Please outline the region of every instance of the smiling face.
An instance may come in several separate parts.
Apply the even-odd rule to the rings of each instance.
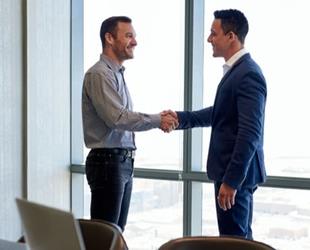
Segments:
[[[109,33],[106,33],[106,38],[109,43],[110,51],[110,55],[121,64],[126,60],[128,59],[132,59],[134,56],[134,49],[137,44],[135,31],[131,23],[119,22],[116,28],[115,36]]]
[[[216,57],[224,57],[225,61],[227,61],[230,57],[230,52],[232,40],[230,36],[234,35],[229,32],[225,34],[221,26],[221,20],[219,19],[215,19],[212,24],[210,34],[208,38],[208,42],[211,43],[213,50],[213,56]]]

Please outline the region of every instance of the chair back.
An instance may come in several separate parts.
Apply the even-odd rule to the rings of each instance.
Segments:
[[[128,250],[127,245],[123,237],[121,229],[115,224],[106,221],[100,220],[94,220],[78,219],[84,241],[85,246],[87,250]]]
[[[257,241],[251,240],[247,240],[243,238],[231,237],[222,237],[200,236],[185,237],[171,240],[161,246],[158,250],[276,250],[268,245],[264,243]]]

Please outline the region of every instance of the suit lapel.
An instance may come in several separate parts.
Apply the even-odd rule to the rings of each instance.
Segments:
[[[234,68],[234,65],[222,78],[218,86],[217,91],[218,91],[228,77],[231,73]]]
[[[216,103],[218,98],[219,92],[220,94],[220,89],[224,84],[229,77],[230,75],[240,64],[241,63],[247,58],[250,58],[250,54],[246,54],[243,56],[238,60],[236,62],[228,72],[224,75],[219,84],[217,88],[216,94],[213,107],[212,118],[211,117],[212,121],[216,112]]]

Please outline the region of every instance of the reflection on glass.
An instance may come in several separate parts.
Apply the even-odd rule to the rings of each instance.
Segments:
[[[102,0],[88,0],[84,2],[84,69],[87,70],[92,64],[98,60],[101,52],[101,47],[99,33],[101,22],[106,18],[113,15],[127,15],[132,18],[134,27],[136,31],[138,45],[135,50],[135,58],[125,62],[126,72],[125,70],[126,83],[128,84],[134,104],[134,111],[148,113],[158,113],[165,109],[179,110],[183,110],[184,40],[184,0],[172,0],[168,1],[164,0],[149,1],[131,0],[133,1],[121,0],[108,1]],[[181,132],[174,132],[169,134],[165,134],[158,129],[150,131],[136,133],[136,144],[138,149],[136,153],[136,167],[163,169],[181,169],[182,165],[182,152],[183,138]]]
[[[134,179],[134,183],[128,220],[124,235],[130,250],[154,250],[156,249],[165,242],[173,238],[181,237],[183,230],[182,224],[183,220],[183,186],[182,182],[168,181],[158,181],[142,179]],[[88,186],[85,185],[85,193],[84,202],[85,212],[84,217],[89,219],[89,213],[90,195]]]
[[[303,32],[308,29],[308,12],[307,1],[281,1],[280,5],[275,1],[267,1],[219,0],[217,1],[205,1],[205,37],[209,36],[214,10],[233,8],[239,9],[245,13],[249,22],[249,32],[245,42],[245,47],[262,68],[267,81],[268,92],[265,122],[265,158],[268,175],[303,177],[310,177],[310,154],[309,147],[310,135],[309,131],[310,123],[310,117],[307,112],[310,102],[308,91],[310,78],[307,63],[310,53],[308,46],[310,42],[310,32]],[[205,93],[204,97],[205,107],[213,104],[216,88],[222,76],[222,66],[225,61],[221,58],[213,58],[211,45],[205,40],[205,59],[204,64],[205,70]],[[289,30],[296,34],[303,34],[302,38],[298,39],[298,46],[292,45],[291,39],[282,39],[282,34],[286,34]],[[203,160],[207,158],[209,135],[209,130],[204,129],[204,153]],[[282,11],[277,11],[280,6]]]
[[[290,250],[294,249],[303,250],[310,249],[310,200],[305,197],[309,197],[309,191],[288,189],[283,189],[259,187],[254,196],[253,230],[253,235],[255,240],[261,241],[271,245],[276,249],[285,250]],[[218,235],[214,198],[214,194],[213,185],[209,184],[203,184],[203,202],[202,235]]]

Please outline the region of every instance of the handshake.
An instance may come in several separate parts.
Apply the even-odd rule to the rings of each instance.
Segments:
[[[171,132],[173,130],[178,127],[179,124],[178,119],[177,113],[171,110],[165,110],[160,113],[161,117],[160,129],[164,132],[167,133]]]

